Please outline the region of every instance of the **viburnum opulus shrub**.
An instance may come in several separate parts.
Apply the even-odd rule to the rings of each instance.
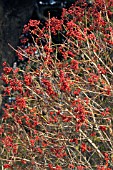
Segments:
[[[103,0],[96,0],[90,8],[84,0],[81,0],[70,7],[69,10],[63,9],[61,19],[53,18],[49,19],[41,29],[41,23],[36,20],[30,20],[28,25],[24,25],[23,34],[31,36],[21,36],[21,45],[16,51],[20,63],[18,67],[10,67],[7,63],[3,63],[4,67],[2,77],[4,84],[3,102],[4,102],[3,113],[0,130],[0,153],[1,169],[24,170],[80,170],[112,170],[113,168],[113,112],[113,26],[112,19],[113,1],[109,1],[106,5]],[[27,37],[31,37],[32,41]],[[6,98],[8,102],[4,101]]]

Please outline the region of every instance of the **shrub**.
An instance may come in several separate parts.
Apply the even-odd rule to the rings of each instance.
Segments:
[[[19,66],[14,68],[10,67],[7,63],[3,63],[4,68],[3,70],[2,79],[5,83],[4,90],[3,99],[8,99],[8,102],[5,101],[4,113],[1,122],[0,134],[1,136],[0,146],[1,154],[1,167],[5,169],[7,168],[12,169],[45,169],[56,170],[67,169],[84,170],[88,169],[95,170],[111,170],[113,167],[113,134],[112,130],[113,114],[113,60],[112,56],[113,40],[113,24],[111,20],[113,15],[112,11],[113,7],[113,2],[109,1],[106,5],[103,0],[96,0],[93,4],[93,6],[88,8],[84,0],[81,0],[70,7],[69,10],[63,9],[61,19],[54,18],[50,18],[40,30],[40,22],[36,20],[30,20],[28,24],[24,26],[23,33],[31,36],[30,39],[25,37],[21,37],[21,41],[22,45],[16,50],[18,56]]]

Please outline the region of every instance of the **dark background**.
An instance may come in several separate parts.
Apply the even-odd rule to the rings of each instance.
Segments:
[[[14,52],[8,45],[8,43],[10,43],[15,49],[19,41],[19,37],[21,34],[23,26],[28,22],[32,15],[34,8],[34,6],[35,0],[0,0],[0,74],[1,76],[2,67],[2,63],[7,60],[10,65],[14,60]]]

